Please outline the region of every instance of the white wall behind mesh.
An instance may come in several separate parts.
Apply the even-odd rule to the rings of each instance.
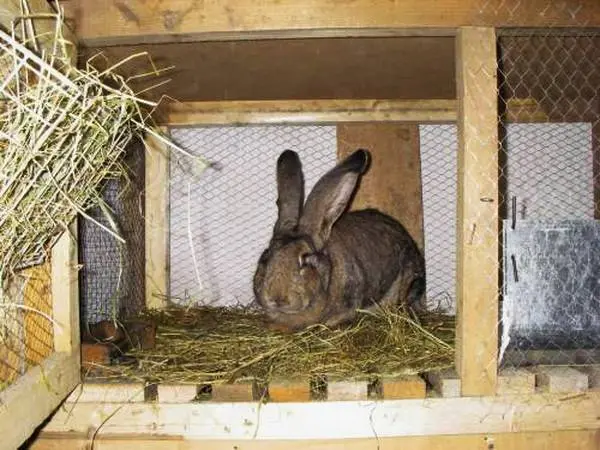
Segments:
[[[420,141],[422,184],[425,258],[426,262],[426,295],[430,306],[442,308],[454,313],[456,246],[456,206],[457,136],[456,125],[421,125],[420,130]]]
[[[548,123],[546,124],[508,124],[506,142],[507,160],[507,194],[505,200],[509,203],[514,195],[517,199],[517,219],[594,219],[592,143],[592,131],[590,123]],[[512,213],[509,207],[506,218],[512,218]]]
[[[171,130],[173,138],[190,151],[200,154],[222,166],[221,171],[207,170],[198,180],[192,180],[175,165],[171,165],[170,213],[170,294],[181,302],[196,301],[202,304],[225,305],[250,303],[253,299],[252,278],[258,257],[268,243],[276,217],[276,200],[275,165],[280,152],[288,148],[298,152],[302,161],[305,178],[305,188],[307,193],[323,172],[334,165],[336,160],[336,130],[334,126],[248,126],[237,127],[180,128]]]
[[[248,127],[218,127],[172,129],[172,136],[187,149],[204,155],[222,166],[222,171],[209,170],[197,180],[192,180],[175,166],[171,167],[170,220],[170,282],[171,296],[211,304],[248,304],[252,299],[252,276],[258,256],[268,241],[276,215],[275,162],[282,149],[289,148],[299,151],[305,172],[307,193],[323,172],[336,163],[336,130],[334,126],[252,126]],[[506,150],[508,155],[506,168],[507,186],[506,201],[516,194],[522,211],[524,205],[529,219],[548,218],[548,214],[558,217],[593,218],[593,196],[591,150],[591,129],[589,124],[571,124],[510,124],[507,128]],[[427,273],[427,295],[431,302],[455,313],[456,218],[456,177],[457,131],[455,125],[424,125],[419,128],[422,165],[425,250]]]

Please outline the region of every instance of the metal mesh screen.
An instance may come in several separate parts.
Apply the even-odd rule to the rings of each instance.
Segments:
[[[30,368],[42,362],[53,350],[53,325],[51,321],[52,310],[50,264],[48,261],[42,265],[29,268],[19,272],[6,291],[9,300],[4,308],[0,309],[0,390],[4,389]]]
[[[109,208],[110,217],[99,207],[86,212],[94,219],[110,229],[113,221],[117,226],[119,234],[126,243],[121,243],[113,236],[94,223],[82,217],[79,220],[79,256],[81,265],[80,276],[80,297],[82,326],[91,323],[134,315],[144,307],[145,258],[143,197],[144,183],[144,148],[142,142],[136,141],[129,146],[125,161],[128,171],[127,179],[108,180],[101,195]]]
[[[599,101],[600,71],[600,30],[571,31],[567,30],[505,30],[498,35],[501,153],[501,217],[503,221],[503,288],[501,354],[504,366],[537,363],[561,364],[598,362],[596,350],[600,345],[600,291],[597,286],[597,272],[600,262],[597,215],[598,193],[598,152],[600,148],[600,105]]]
[[[427,281],[426,292],[429,307],[439,308],[453,314],[455,313],[456,266],[456,228],[457,164],[457,131],[455,125],[421,125],[420,130],[420,142],[422,185],[425,256]]]
[[[296,150],[301,157],[305,178],[305,191],[309,191],[322,173],[334,165],[336,160],[336,132],[334,126],[249,126],[239,127],[176,128],[171,133],[174,139],[191,152],[197,152],[220,166],[220,170],[209,170],[196,180],[176,164],[171,164],[170,187],[170,293],[173,300],[182,303],[195,303],[220,305],[247,304],[253,300],[252,279],[258,257],[268,243],[276,215],[275,163],[281,151],[287,148]]]

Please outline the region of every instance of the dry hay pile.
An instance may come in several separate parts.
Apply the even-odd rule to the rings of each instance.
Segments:
[[[78,69],[68,57],[71,45],[62,35],[63,18],[60,12],[55,18],[57,26],[53,40],[44,35],[43,41],[53,43],[44,51],[36,52],[38,36],[27,35],[25,26],[19,40],[16,34],[0,33],[0,306],[9,304],[2,294],[9,280],[19,269],[44,262],[50,248],[79,213],[90,220],[85,212],[88,208],[102,204],[99,192],[106,179],[126,177],[127,172],[121,161],[131,140],[149,134],[182,153],[186,153],[152,128],[150,115],[156,104],[141,99],[127,86],[127,81],[116,73],[117,67],[128,60],[101,72],[88,64],[85,69]],[[123,243],[116,230],[96,223]],[[200,170],[204,168],[204,161],[196,158]]]
[[[129,353],[137,361],[132,365],[117,365],[104,368],[109,377],[134,379],[151,382],[192,383],[224,383],[239,380],[256,379],[266,382],[273,377],[332,376],[347,379],[369,379],[377,375],[411,374],[451,367],[454,359],[453,343],[454,321],[452,317],[431,313],[419,318],[419,323],[409,318],[404,312],[382,309],[375,312],[362,311],[357,321],[351,326],[334,330],[318,325],[290,335],[267,329],[265,316],[254,308],[202,306],[188,309],[174,308],[146,313],[148,318],[157,324],[156,348],[149,350],[134,350]]]

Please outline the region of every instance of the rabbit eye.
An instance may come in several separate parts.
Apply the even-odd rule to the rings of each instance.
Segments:
[[[300,268],[313,267],[315,267],[317,263],[317,254],[315,253],[303,253],[299,255],[299,259],[298,263]]]
[[[310,254],[308,253],[303,253],[299,255],[299,258],[298,263],[300,268],[306,267],[306,266],[310,264]]]

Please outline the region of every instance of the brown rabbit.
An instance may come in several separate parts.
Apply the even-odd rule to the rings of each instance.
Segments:
[[[262,306],[277,329],[296,331],[318,322],[332,327],[349,321],[355,317],[357,309],[367,309],[379,305],[389,305],[403,302],[416,309],[420,308],[425,286],[424,260],[416,244],[404,227],[393,218],[374,209],[345,212],[361,175],[366,171],[369,161],[369,153],[365,150],[357,150],[325,175],[317,182],[304,205],[304,190],[302,169],[298,154],[286,149],[277,160],[278,216],[269,246],[260,257],[254,277],[254,290],[257,303]]]

